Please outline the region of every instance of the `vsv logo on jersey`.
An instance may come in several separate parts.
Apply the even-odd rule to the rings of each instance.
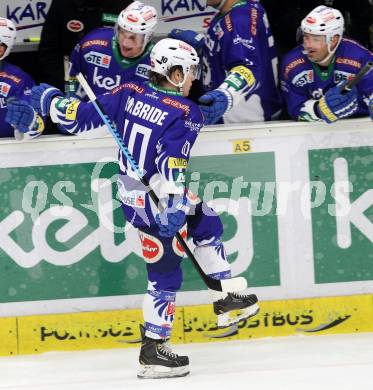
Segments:
[[[93,84],[99,86],[97,87],[103,88],[109,91],[119,86],[121,78],[120,75],[116,75],[116,77],[114,81],[111,77],[105,77],[101,75],[98,74],[98,69],[97,65],[94,69],[93,80]]]
[[[109,68],[111,61],[111,56],[94,51],[90,51],[84,55],[85,62],[96,65],[100,67]]]
[[[7,97],[11,88],[11,85],[8,84],[4,82],[0,82],[0,95],[6,97]]]

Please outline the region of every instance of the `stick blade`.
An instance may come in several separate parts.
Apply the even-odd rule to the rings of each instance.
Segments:
[[[14,129],[14,138],[18,141],[22,141],[24,138],[24,133],[23,133],[20,131],[16,129]]]

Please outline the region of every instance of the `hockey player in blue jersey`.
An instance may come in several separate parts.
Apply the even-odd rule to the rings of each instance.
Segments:
[[[79,85],[75,77],[80,72],[84,75],[90,86],[97,95],[107,92],[126,82],[133,81],[146,81],[149,68],[149,54],[153,46],[151,39],[157,24],[157,13],[154,7],[135,1],[120,13],[114,28],[98,28],[87,34],[75,47],[71,55],[69,75],[70,77],[68,89],[71,96],[78,97],[84,95],[78,89]]]
[[[130,83],[123,84],[111,92],[98,97],[101,106],[116,125],[118,132],[145,174],[145,179],[149,181],[165,205],[165,211],[160,213],[149,197],[145,188],[120,150],[119,155],[120,176],[118,182],[118,191],[126,219],[138,229],[148,273],[148,285],[143,304],[144,325],[141,329],[142,343],[139,359],[141,366],[138,376],[142,378],[152,378],[182,376],[189,374],[189,360],[187,356],[179,356],[172,352],[168,344],[175,314],[175,299],[182,282],[181,262],[183,257],[183,251],[176,241],[175,235],[179,230],[183,236],[186,228],[195,245],[194,255],[206,274],[215,279],[231,279],[230,266],[226,258],[222,240],[223,226],[217,214],[197,197],[190,193],[185,186],[185,172],[192,147],[203,124],[203,117],[199,107],[187,98],[193,80],[198,76],[199,61],[196,51],[189,45],[179,40],[163,39],[155,45],[151,53],[150,81],[142,84]],[[71,133],[78,134],[103,124],[92,103],[85,103],[64,98],[59,90],[46,84],[33,88],[33,103],[38,112],[49,114],[54,122],[62,124]],[[259,309],[256,295],[243,291],[239,294],[211,291],[214,310],[218,317],[218,326],[225,327],[256,314]],[[236,309],[242,309],[241,316],[232,318],[229,313]]]
[[[310,12],[301,22],[301,28],[303,35],[303,45],[298,46],[284,56],[281,68],[281,89],[286,102],[289,115],[296,120],[334,122],[341,118],[370,115],[373,120],[373,72],[366,74],[356,86],[349,93],[342,92],[344,83],[356,74],[367,62],[373,60],[373,54],[356,42],[343,37],[344,21],[342,14],[336,9],[320,5]]]
[[[182,39],[194,46],[202,49],[203,73],[203,84],[206,94],[200,98],[200,102],[207,106],[201,107],[206,116],[207,123],[213,123],[220,119],[220,114],[224,112],[223,123],[251,122],[275,119],[279,116],[281,107],[280,94],[277,88],[277,58],[272,35],[265,11],[258,0],[207,0],[207,5],[215,7],[220,11],[212,19],[204,40],[192,31],[173,30],[169,36]]]
[[[0,137],[13,137],[19,129],[22,133],[26,133],[24,137],[28,138],[32,138],[41,134],[44,129],[44,121],[29,105],[24,103],[29,101],[31,93],[31,89],[35,84],[29,75],[16,66],[4,61],[11,51],[16,39],[16,29],[12,21],[5,18],[0,18]],[[11,124],[7,122],[8,116],[8,105],[11,105],[11,98],[17,98],[18,129],[15,129]]]

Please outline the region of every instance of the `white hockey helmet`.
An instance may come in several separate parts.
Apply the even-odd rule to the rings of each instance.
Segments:
[[[344,28],[344,19],[342,14],[339,10],[325,6],[319,6],[314,9],[302,20],[301,24],[301,28],[304,33],[308,33],[318,35],[325,35],[328,44],[335,35],[343,36]]]
[[[144,4],[139,1],[134,1],[119,14],[115,28],[117,36],[120,28],[132,33],[139,34],[143,34],[144,38],[143,49],[145,47],[152,37],[156,27],[158,21],[157,17],[157,13],[156,9],[152,6]]]
[[[2,60],[9,55],[15,42],[16,36],[16,28],[14,24],[11,20],[4,18],[0,17],[0,44],[4,44],[6,47],[6,49],[4,53],[0,58],[0,60]]]
[[[324,35],[326,38],[326,42],[328,46],[329,54],[332,55],[335,51],[339,45],[342,39],[344,30],[344,19],[342,13],[338,10],[330,7],[324,6],[319,6],[314,9],[302,20],[301,25],[301,29],[303,33],[308,33],[316,35]],[[339,35],[339,40],[335,48],[331,50],[332,37]]]
[[[151,71],[165,76],[169,82],[178,87],[182,88],[185,82],[187,74],[191,72],[194,72],[195,79],[199,77],[199,58],[195,49],[190,45],[180,40],[170,38],[166,38],[157,42],[150,53],[151,67]],[[178,66],[182,67],[184,78],[182,82],[176,85],[169,77],[169,71],[173,66]]]

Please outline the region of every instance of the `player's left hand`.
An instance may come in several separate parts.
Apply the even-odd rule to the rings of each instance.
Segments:
[[[10,124],[18,130],[24,133],[35,130],[38,127],[37,114],[33,108],[27,102],[13,98],[8,98],[7,101],[7,110],[6,114],[5,121]]]
[[[186,217],[186,213],[188,212],[189,208],[187,199],[185,195],[170,195],[168,199],[168,204],[164,211],[156,215],[155,219],[157,224],[159,228],[159,232],[160,236],[169,238],[174,236],[182,227],[185,223]]]
[[[199,103],[201,103],[199,106],[204,116],[204,125],[210,125],[215,123],[223,116],[225,112],[232,108],[232,104],[233,100],[231,95],[229,91],[216,89],[208,92],[199,98]]]
[[[355,87],[347,92],[343,92],[343,88],[345,83],[341,83],[336,86],[328,90],[325,94],[319,101],[318,107],[318,111],[321,117],[325,122],[330,123],[334,122],[339,119],[351,116],[358,108],[357,97],[357,91]]]
[[[174,28],[176,29],[172,29],[168,36],[170,38],[181,40],[187,43],[193,47],[196,51],[198,51],[203,48],[204,44],[204,35],[200,33],[198,33],[192,30],[186,30],[178,29]]]

